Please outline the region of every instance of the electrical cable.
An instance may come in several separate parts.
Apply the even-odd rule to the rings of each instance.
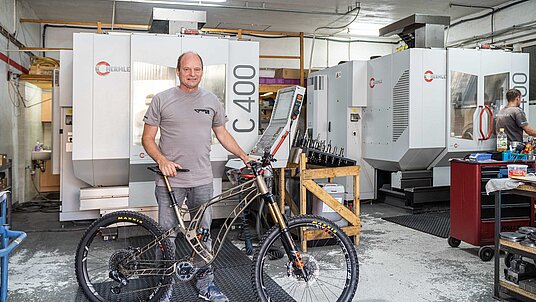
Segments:
[[[40,192],[36,185],[35,180],[35,175],[33,175],[30,177],[34,188],[38,194],[38,196],[42,198],[44,200],[54,202],[60,202],[60,200],[58,199],[50,199],[43,195],[42,192]]]
[[[514,2],[499,8],[495,9],[494,12],[490,12],[474,17],[466,19],[463,19],[452,24],[449,26],[451,27],[467,22],[477,20],[488,16],[494,13],[495,13],[499,12],[503,10],[522,3],[529,1],[530,0],[519,0],[521,1]]]
[[[354,9],[349,11],[348,13],[352,12],[353,10],[357,9],[357,12],[353,19],[348,23],[342,26],[333,27],[329,26],[324,26],[316,28],[313,33],[311,49],[309,65],[309,75],[311,72],[312,68],[312,64],[314,49],[316,34],[317,31],[321,29],[333,29],[333,30],[346,28],[347,27],[355,21],[359,15],[361,9],[360,2],[357,7],[357,8]]]
[[[363,39],[339,39],[335,37],[316,37],[315,40],[330,41],[344,43],[366,43],[389,44],[398,44],[401,40],[395,42],[387,41],[379,41]],[[259,34],[256,34],[244,33],[241,35],[245,36],[249,36],[258,38],[271,39],[282,39],[293,38],[297,38],[299,37],[287,36],[283,35],[277,36],[267,36]],[[311,35],[305,35],[304,38],[308,39],[312,39],[314,37]]]

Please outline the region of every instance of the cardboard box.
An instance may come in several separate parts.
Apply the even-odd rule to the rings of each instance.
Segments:
[[[300,70],[298,69],[282,68],[278,68],[280,69],[275,69],[275,71],[274,78],[293,79],[300,79]],[[304,79],[307,79],[309,71],[308,69],[304,69]],[[312,69],[311,72],[319,71],[318,70],[318,69]]]
[[[275,78],[292,79],[300,79],[300,71],[299,69],[281,68],[275,70]],[[307,75],[308,71],[304,69],[304,78],[307,78]]]

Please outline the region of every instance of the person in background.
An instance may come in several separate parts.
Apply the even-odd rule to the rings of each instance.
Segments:
[[[521,100],[521,93],[517,88],[507,90],[506,97],[508,102],[507,106],[501,109],[496,116],[496,130],[504,128],[509,143],[516,142],[523,142],[523,132],[527,133],[530,136],[536,137],[536,130],[529,126],[525,112],[520,108]]]

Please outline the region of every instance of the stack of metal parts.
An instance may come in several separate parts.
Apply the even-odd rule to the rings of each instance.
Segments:
[[[511,242],[521,242],[525,240],[527,236],[527,235],[521,233],[515,232],[501,232],[500,234],[500,238]]]
[[[526,239],[521,242],[520,244],[526,246],[536,248],[536,228],[534,227],[520,227],[517,232],[526,235]]]
[[[536,270],[536,266],[532,260],[527,261],[520,255],[513,255],[510,257],[506,257],[505,260],[506,268],[504,269],[505,279],[531,292],[536,293]],[[532,247],[536,247],[536,228],[532,227],[520,227],[517,232],[501,232],[500,237],[501,239],[513,242],[518,242],[522,245]]]
[[[331,145],[331,141],[327,142],[325,140],[315,139],[309,139],[306,132],[303,137],[299,138],[299,132],[296,136],[297,140],[295,144],[295,154],[306,153],[308,162],[315,165],[331,167],[354,166],[358,163],[354,160],[344,157],[344,148]]]
[[[525,279],[527,280],[522,280],[519,282],[519,286],[520,288],[532,293],[536,294],[536,279]]]

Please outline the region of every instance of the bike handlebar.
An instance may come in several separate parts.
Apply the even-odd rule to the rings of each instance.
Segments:
[[[163,176],[163,174],[159,168],[159,166],[148,166],[147,169],[162,176]],[[189,169],[185,169],[176,167],[176,171],[179,172],[190,172],[190,170]]]

